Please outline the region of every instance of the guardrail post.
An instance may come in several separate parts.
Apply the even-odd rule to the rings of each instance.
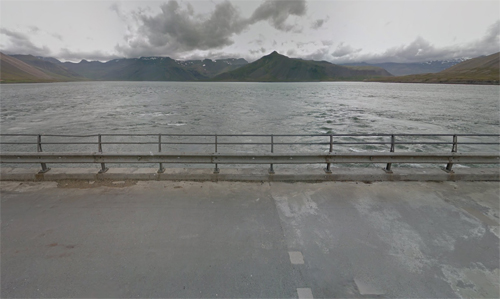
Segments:
[[[274,151],[274,137],[275,136],[271,135],[271,153],[275,152]],[[275,174],[275,172],[273,168],[273,164],[271,162],[270,167],[268,173],[271,174]]]
[[[102,147],[101,138],[101,134],[98,134],[98,150],[101,154],[102,152]],[[98,173],[104,173],[109,170],[105,167],[105,163],[101,163],[101,168]]]
[[[333,149],[333,137],[334,136],[330,135],[329,153],[332,153]],[[324,168],[325,172],[325,173],[330,174],[332,173],[331,168],[331,163],[327,163],[327,166],[325,170]]]
[[[393,135],[391,135],[391,143],[390,152],[394,152],[395,150],[395,136]],[[393,173],[391,169],[392,163],[387,163],[386,168],[384,168],[384,171],[387,173]]]
[[[164,173],[165,169],[163,166],[163,163],[159,163],[159,168],[157,172],[158,173]],[[159,134],[158,137],[158,151],[160,154],[161,150],[161,134]]]
[[[41,135],[38,135],[37,140],[37,152],[42,152],[41,139]],[[52,168],[48,168],[46,165],[46,163],[41,163],[42,170],[39,171],[39,173],[44,173],[50,170]]]
[[[220,172],[218,166],[217,162],[216,164],[215,162],[215,167],[213,172],[214,174],[218,174]],[[215,134],[215,153],[217,153],[217,145],[218,141],[217,138],[217,134]]]
[[[453,135],[453,140],[452,151],[450,152],[455,153],[457,152],[457,135]],[[452,170],[453,163],[449,162],[444,170],[449,173],[450,173],[454,172]]]

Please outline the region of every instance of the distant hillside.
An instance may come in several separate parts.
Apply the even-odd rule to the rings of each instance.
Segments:
[[[438,83],[461,84],[499,84],[500,80],[500,52],[487,56],[482,56],[462,62],[438,73],[432,74],[425,74],[404,76],[387,78],[379,78],[370,81],[387,82],[414,83]]]
[[[457,64],[466,60],[467,59],[453,59],[449,60],[440,60],[423,62],[413,63],[397,63],[391,62],[370,64],[364,62],[360,63],[342,64],[340,65],[349,66],[372,66],[379,67],[383,68],[393,75],[396,76],[402,76],[416,74],[433,73],[437,73]]]
[[[90,61],[83,60],[79,63],[64,62],[64,66],[72,71],[92,80],[125,81],[193,81],[204,80],[226,71],[235,69],[247,63],[245,59],[226,59],[214,61],[207,59],[203,60],[180,61],[174,60],[168,57],[140,57],[142,58],[120,59],[115,59],[104,63],[97,61]]]
[[[3,83],[8,83],[35,82],[52,82],[56,80],[53,77],[39,69],[11,56],[0,53],[0,81]]]
[[[166,57],[140,57],[142,58],[122,59],[115,59],[104,63],[97,61],[90,62],[83,59],[80,63],[73,63],[69,62],[63,63],[65,67],[92,80],[119,81],[191,81],[207,78],[196,71],[187,69],[180,65],[173,59]]]
[[[52,57],[46,57],[40,56],[36,56],[36,58],[47,61],[57,64],[62,64],[62,62],[57,59],[56,59]]]
[[[383,69],[369,66],[355,67],[349,67],[332,64],[325,61],[311,61],[289,58],[274,51],[270,54],[254,62],[239,68],[235,70],[223,73],[213,78],[212,81],[246,81],[269,82],[332,81],[360,81],[369,78],[391,76],[388,72]]]
[[[498,73],[500,62],[500,52],[487,56],[483,56],[468,60],[447,69],[440,73],[459,73],[466,74],[464,73],[470,74],[474,73],[478,70],[482,71],[489,70],[495,72],[498,77]]]
[[[20,60],[32,66],[41,70],[52,77],[54,79],[58,81],[73,81],[84,80],[85,78],[79,74],[68,69],[64,67],[62,63],[56,59],[52,58],[45,58],[37,57],[30,55],[9,55],[12,57]]]
[[[242,81],[265,82],[300,82],[323,81],[356,81],[403,82],[448,83],[481,84],[499,84],[499,53],[469,60],[456,64],[459,60],[437,61],[410,64],[384,63],[371,65],[364,63],[349,66],[345,65],[337,65],[324,61],[313,61],[291,58],[274,52],[249,64],[246,60],[233,58],[214,60],[209,59],[182,61],[172,59],[168,57],[148,57],[116,59],[105,62],[83,60],[79,63],[63,62],[51,57],[37,57],[30,55],[1,55],[1,82],[44,82],[89,80],[104,81]],[[424,74],[393,77],[391,73],[398,74],[416,70],[429,72]],[[438,69],[451,64],[449,68],[433,73]]]
[[[236,69],[249,63],[246,60],[241,58],[239,59],[230,58],[228,59],[220,59],[215,61],[210,59],[200,60],[176,61],[181,65],[189,69],[195,70],[206,77],[211,78],[222,73]]]

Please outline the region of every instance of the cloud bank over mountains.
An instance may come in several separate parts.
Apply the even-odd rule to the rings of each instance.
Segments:
[[[262,3],[252,14],[249,18],[242,17],[239,11],[231,2],[227,1],[216,4],[213,13],[205,15],[197,15],[192,5],[188,3],[183,7],[175,0],[170,0],[168,3],[161,5],[161,13],[150,17],[140,12],[136,12],[135,19],[140,23],[135,32],[126,37],[126,43],[115,46],[117,51],[129,57],[149,55],[161,55],[165,53],[220,49],[234,43],[232,37],[239,34],[250,26],[258,22],[266,21],[273,27],[278,30],[287,32],[292,30],[300,32],[300,28],[295,24],[288,23],[289,16],[304,16],[306,12],[306,0],[296,1],[278,1],[268,0]]]
[[[13,54],[22,53],[22,54],[43,55],[50,53],[50,49],[46,46],[40,46],[42,47],[37,46],[31,41],[29,35],[18,31],[6,29],[4,28],[0,28],[0,34],[3,35],[2,38],[6,37],[10,40],[11,44],[8,48],[3,51]],[[37,33],[38,29],[31,28],[33,32]]]
[[[392,47],[381,53],[362,53],[362,49],[355,49],[348,45],[341,43],[337,46],[333,52],[328,54],[333,57],[332,61],[351,62],[365,61],[373,63],[392,62],[416,62],[466,57],[473,58],[488,53],[492,54],[500,51],[500,21],[497,21],[489,27],[485,35],[477,40],[468,43],[443,47],[436,47],[419,35],[414,41],[406,45]]]
[[[375,51],[366,45],[361,45],[338,33],[345,29],[335,27],[333,23],[338,20],[337,10],[342,10],[342,1],[336,3],[335,9],[310,11],[310,7],[319,3],[302,0],[266,0],[250,5],[246,2],[229,1],[205,2],[210,8],[202,12],[189,1],[169,0],[155,9],[149,7],[137,6],[125,9],[123,2],[107,4],[107,11],[124,26],[114,47],[102,47],[97,42],[92,49],[82,49],[66,42],[67,37],[57,32],[51,32],[41,29],[41,24],[27,24],[23,27],[0,27],[0,50],[9,54],[30,54],[38,56],[52,56],[63,60],[78,61],[82,59],[104,61],[124,57],[129,58],[145,56],[167,56],[177,59],[188,59],[241,57],[252,61],[275,50],[292,57],[317,60],[324,60],[335,63],[364,62],[376,63],[385,62],[417,62],[486,55],[500,51],[500,19],[489,25],[483,36],[476,39],[438,46],[429,41],[423,33],[404,43],[390,42],[385,49]],[[382,20],[386,26],[391,25],[392,20]],[[56,41],[62,46],[53,46],[50,41]],[[91,45],[92,36],[86,38]]]

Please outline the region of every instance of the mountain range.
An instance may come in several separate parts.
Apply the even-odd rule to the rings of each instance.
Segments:
[[[491,84],[500,85],[500,52],[486,56],[483,56],[464,61],[440,72],[436,73],[422,74],[402,76],[382,78],[373,79],[370,81],[387,82],[410,83],[436,83],[459,84]]]
[[[359,81],[370,78],[390,76],[392,75],[382,68],[372,66],[352,67],[336,65],[325,61],[315,61],[290,58],[280,54],[275,51],[270,54],[261,58],[254,62],[232,71],[225,72],[212,78],[212,81],[245,81],[268,82],[313,81]]]
[[[94,81],[256,81],[260,82],[337,81],[359,81],[368,80],[390,82],[411,82],[425,79],[429,82],[448,83],[445,79],[429,79],[433,72],[443,78],[450,78],[452,72],[461,72],[462,82],[498,84],[498,62],[496,70],[494,65],[487,70],[476,70],[473,78],[465,79],[473,74],[464,70],[474,65],[476,69],[483,67],[474,63],[464,64],[471,60],[463,62],[456,60],[406,64],[397,63],[338,65],[323,61],[305,60],[287,57],[276,52],[273,52],[249,64],[246,60],[233,58],[213,60],[208,59],[181,61],[172,59],[168,57],[148,57],[116,59],[105,62],[83,60],[78,63],[68,62],[63,62],[51,57],[37,57],[30,55],[7,55],[0,53],[0,79],[1,83],[18,82]],[[393,77],[393,75],[426,71],[428,74],[409,77]],[[448,73],[445,77],[441,74],[445,69]],[[448,66],[464,66],[459,69]],[[488,71],[489,77],[484,77]],[[484,75],[479,79],[479,74]]]
[[[417,74],[432,73],[437,73],[464,61],[469,59],[467,58],[456,58],[458,59],[444,60],[438,60],[422,62],[414,63],[397,63],[391,62],[370,64],[365,62],[360,63],[342,64],[340,65],[351,66],[374,66],[383,68],[393,75],[396,76],[400,76]]]
[[[274,52],[250,64],[245,60],[232,58],[215,60],[210,59],[181,61],[172,59],[168,57],[147,57],[124,59],[116,59],[105,62],[83,60],[78,63],[62,62],[54,58],[46,57],[37,57],[30,55],[2,55],[2,65],[16,60],[18,65],[23,64],[24,68],[28,66],[38,70],[38,81],[42,82],[61,81],[78,81],[82,80],[103,81],[235,81],[321,81],[342,80],[357,81],[384,76],[391,76],[388,72],[381,68],[370,66],[360,66],[350,67],[336,65],[325,61],[312,61],[290,58]],[[27,74],[12,76],[10,72],[2,72],[1,77],[2,82],[36,82],[37,78]]]
[[[61,62],[54,58],[35,57],[30,55],[11,55],[11,56],[31,65],[41,69],[50,71],[59,75],[77,79],[77,77],[70,77],[69,74],[79,76],[78,78],[82,80],[115,81],[194,81],[207,79],[226,71],[232,70],[248,63],[245,59],[224,59],[213,61],[208,59],[202,60],[179,61],[166,57],[146,57],[126,59],[116,59],[105,62],[83,60],[78,63],[66,62]]]

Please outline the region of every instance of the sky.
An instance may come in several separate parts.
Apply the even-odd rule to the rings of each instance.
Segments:
[[[500,52],[500,1],[396,0],[391,1],[369,0],[286,0],[195,0],[137,1],[48,1],[0,0],[0,51],[7,54],[29,54],[37,56],[52,57],[65,61],[78,62],[83,59],[105,61],[118,58],[132,58],[151,56],[167,56],[178,60],[201,59],[244,58],[251,62],[274,51],[290,57],[328,61],[334,63],[366,62],[370,63],[393,62],[419,62],[457,58],[470,58]]]

